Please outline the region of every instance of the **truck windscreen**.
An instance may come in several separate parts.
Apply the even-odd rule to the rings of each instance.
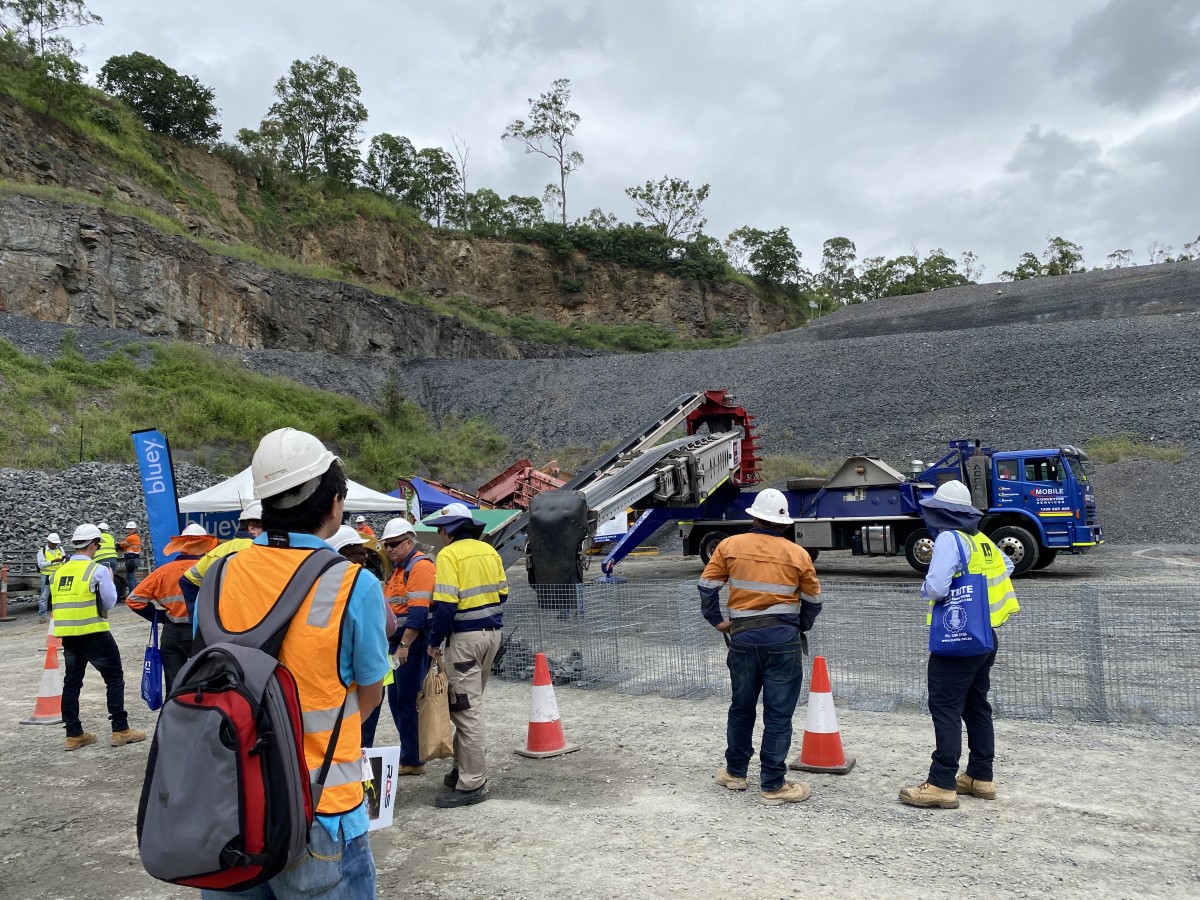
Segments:
[[[1076,457],[1068,455],[1064,457],[1070,469],[1076,480],[1082,484],[1088,482],[1087,473],[1087,466],[1083,461]]]

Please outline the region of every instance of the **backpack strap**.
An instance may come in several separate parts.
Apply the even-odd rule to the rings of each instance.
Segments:
[[[310,591],[321,577],[336,566],[350,564],[348,560],[329,548],[319,548],[312,551],[299,566],[263,619],[251,629],[238,633],[229,632],[220,625],[217,612],[217,602],[220,596],[226,566],[234,554],[227,555],[214,562],[205,574],[196,605],[197,628],[193,645],[193,656],[211,643],[225,642],[259,649],[277,658],[289,625]]]
[[[417,563],[423,560],[432,560],[422,552],[415,550],[413,554],[410,558],[403,566],[404,576],[406,580]]]

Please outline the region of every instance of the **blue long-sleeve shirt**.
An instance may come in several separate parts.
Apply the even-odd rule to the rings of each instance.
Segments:
[[[971,553],[969,545],[964,544],[955,531],[942,531],[936,538],[930,565],[926,578],[920,589],[921,596],[926,600],[940,601],[948,595],[951,582],[960,565],[959,547],[961,547],[965,558],[969,561]],[[1010,576],[1014,568],[1012,561],[1005,554],[1003,557],[1007,572]]]

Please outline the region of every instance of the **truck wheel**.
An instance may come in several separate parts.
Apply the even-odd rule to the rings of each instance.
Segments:
[[[711,531],[704,536],[701,540],[699,548],[699,554],[704,564],[709,562],[719,543],[724,540],[730,535],[721,531]]]
[[[934,542],[932,535],[927,529],[922,527],[915,530],[911,533],[905,543],[905,557],[911,567],[921,574],[927,573],[932,558]]]
[[[1033,565],[1032,569],[1039,570],[1049,567],[1054,561],[1058,553],[1058,548],[1042,548],[1039,553],[1037,562]]]
[[[1037,567],[1039,552],[1037,541],[1029,531],[1019,526],[1003,526],[994,530],[990,536],[995,544],[1009,557],[1014,566],[1013,575],[1019,576]]]

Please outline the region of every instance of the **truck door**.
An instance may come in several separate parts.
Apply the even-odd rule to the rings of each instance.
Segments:
[[[1023,470],[1023,481],[1021,485],[1025,508],[1039,520],[1045,533],[1045,546],[1050,547],[1070,547],[1074,497],[1066,466],[1058,455],[1027,456],[1022,460]]]

